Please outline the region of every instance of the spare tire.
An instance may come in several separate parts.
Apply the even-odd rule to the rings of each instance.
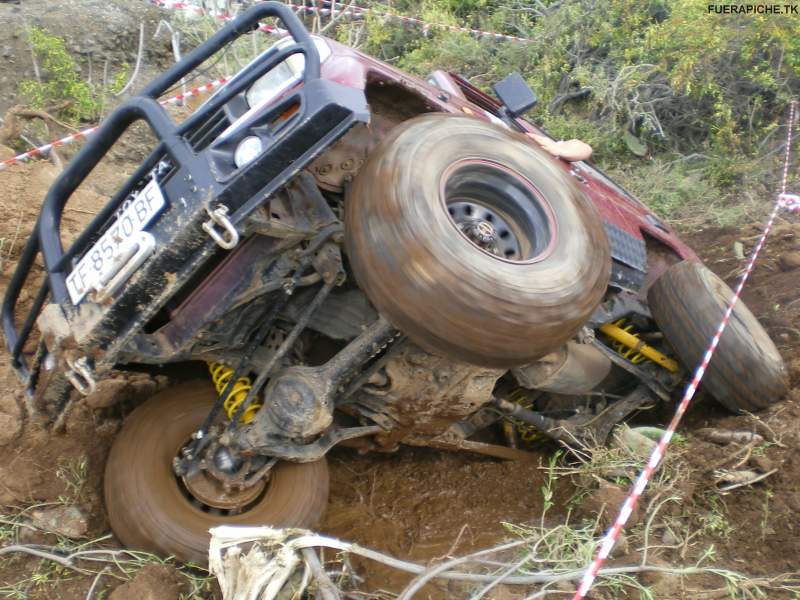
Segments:
[[[415,118],[395,128],[376,148],[349,188],[345,204],[346,248],[355,278],[373,304],[393,324],[421,346],[454,359],[485,366],[508,367],[528,363],[563,346],[587,320],[603,298],[610,276],[610,252],[605,230],[594,205],[571,178],[558,167],[553,158],[523,136],[470,117],[436,114]]]
[[[785,396],[788,390],[787,370],[781,356],[765,330],[744,303],[738,301],[702,381],[703,387],[718,401],[733,412],[754,411],[765,408]],[[685,261],[672,266],[653,284],[648,293],[648,302],[654,319],[686,370],[695,370],[716,332],[734,293],[727,284],[702,264]]]

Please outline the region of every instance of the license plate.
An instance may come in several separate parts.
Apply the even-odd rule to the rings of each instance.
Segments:
[[[101,237],[84,255],[65,280],[73,304],[77,305],[90,290],[100,290],[125,264],[135,251],[137,236],[165,205],[163,193],[155,180],[151,180],[137,195],[132,201],[119,212],[117,218]]]

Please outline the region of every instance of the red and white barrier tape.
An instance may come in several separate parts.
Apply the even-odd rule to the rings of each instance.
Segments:
[[[32,158],[41,157],[47,154],[51,149],[74,143],[74,142],[85,139],[97,130],[100,126],[94,126],[49,143],[0,162],[0,171],[13,164],[26,161]],[[158,101],[163,105],[173,105],[182,103],[185,99],[207,93],[216,88],[224,84],[229,78],[223,77],[191,89],[186,92],[164,100]]]
[[[613,525],[606,534],[593,561],[585,573],[579,588],[573,596],[573,600],[579,600],[585,597],[598,574],[603,563],[610,553],[650,479],[664,456],[667,447],[691,401],[705,373],[729,321],[744,286],[752,271],[757,258],[763,247],[773,225],[776,215],[782,207],[797,211],[800,206],[798,196],[786,194],[786,189],[796,106],[796,100],[790,103],[790,111],[784,167],[780,192],[760,238],[750,257],[720,324],[691,380],[686,389],[679,405],[665,432],[650,457],[646,466],[637,479],[630,493],[624,502]]]
[[[147,0],[152,4],[160,8],[168,10],[180,10],[194,13],[199,15],[210,16],[225,21],[231,20],[235,17],[227,12],[221,12],[208,10],[190,3],[170,0]],[[272,34],[281,34],[286,33],[284,30],[271,25],[261,24],[259,30]]]
[[[286,2],[284,4],[294,10],[301,10],[307,13],[317,13],[321,15],[335,15],[362,16],[368,14],[384,19],[397,21],[422,27],[424,32],[430,29],[441,29],[464,33],[481,38],[487,37],[522,43],[531,43],[530,39],[512,35],[441,23],[430,23],[418,18],[390,13],[376,11],[370,8],[351,6],[340,9],[332,8],[322,8]],[[168,9],[185,10],[201,14],[213,16],[222,20],[229,20],[234,17],[225,12],[210,11],[186,2],[167,0],[148,0],[152,3],[162,8]],[[271,32],[280,31],[274,27],[262,25],[261,29]]]

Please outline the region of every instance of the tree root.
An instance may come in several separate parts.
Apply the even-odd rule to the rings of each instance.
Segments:
[[[8,109],[0,126],[0,145],[5,145],[10,146],[21,136],[26,122],[33,119],[39,119],[52,122],[71,131],[76,131],[74,128],[64,123],[45,110],[34,109],[21,105],[14,105]],[[57,111],[66,108],[70,102],[65,102],[49,108],[50,111]]]

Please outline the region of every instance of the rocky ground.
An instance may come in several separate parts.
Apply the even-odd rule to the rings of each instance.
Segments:
[[[616,563],[637,564],[646,540],[652,562],[673,567],[702,563],[746,573],[750,579],[734,584],[742,594],[760,582],[770,598],[798,597],[775,587],[774,576],[799,571],[800,460],[796,451],[800,438],[800,223],[780,219],[743,297],[776,341],[791,371],[792,391],[788,398],[758,416],[730,416],[701,393],[692,407],[664,472],[634,517],[630,538],[615,552]],[[332,491],[330,506],[320,531],[411,560],[425,562],[491,545],[511,535],[503,523],[540,523],[549,473],[543,468],[557,448],[543,443],[532,448],[540,460],[522,465],[469,455],[408,448],[389,455],[361,455],[343,448],[331,453]],[[140,375],[111,385],[125,399],[111,406],[101,398],[74,406],[62,432],[47,436],[28,421],[24,400],[4,353],[0,357],[0,547],[16,543],[71,548],[103,538],[91,547],[117,547],[109,534],[102,501],[102,475],[107,451],[124,417],[138,403],[167,382]],[[121,570],[102,563],[88,574],[49,561],[16,554],[0,557],[0,598],[88,598],[171,600],[180,597],[214,598],[214,585],[199,572],[155,557],[121,555]],[[15,103],[14,82],[30,75],[29,49],[17,32],[23,19],[56,28],[72,42],[75,52],[129,62],[141,20],[154,27],[160,15],[149,7],[132,17],[126,2],[49,2],[24,0],[19,4],[0,3],[0,53],[0,113]],[[586,468],[576,461],[562,460],[554,473],[555,507],[547,513],[547,526],[598,519],[601,527],[623,498],[632,469],[613,473],[599,463],[606,455],[599,452]],[[0,293],[5,289],[21,247],[30,232],[46,190],[58,169],[45,161],[12,167],[0,173]],[[733,283],[762,226],[754,223],[738,228],[691,228],[682,233],[716,273]],[[133,164],[124,155],[114,155],[99,170],[64,215],[67,237],[78,231]],[[720,598],[729,593],[723,580],[707,573],[698,576],[646,575],[640,579],[660,598]],[[392,570],[362,561],[353,561],[363,591],[399,590],[410,578]],[[723,473],[770,474],[760,482],[723,492]],[[755,442],[724,444],[712,441],[708,429],[757,433]],[[465,597],[464,588],[435,585],[425,589],[428,598]],[[666,406],[639,417],[638,421],[657,426],[667,421],[671,411]],[[522,598],[518,590],[501,586],[491,593],[498,599]],[[165,47],[144,62],[155,70]],[[621,591],[596,592],[594,598],[618,598]],[[658,515],[644,537],[648,517],[657,507]],[[0,160],[15,151],[0,147]],[[25,291],[22,303],[29,302],[31,291]]]

